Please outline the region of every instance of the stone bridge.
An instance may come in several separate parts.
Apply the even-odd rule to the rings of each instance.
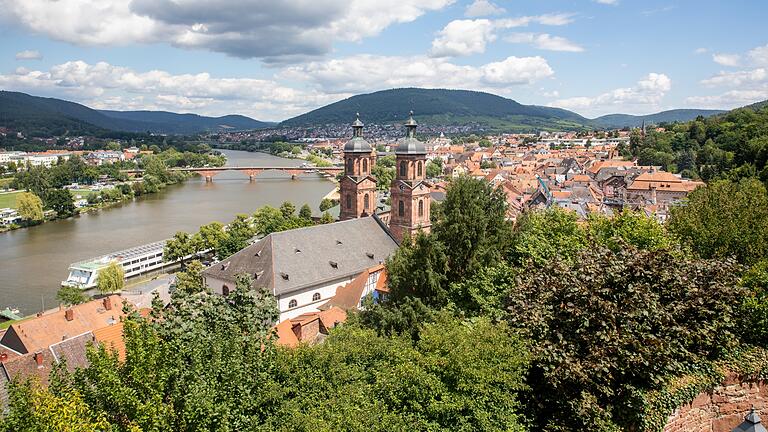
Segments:
[[[192,172],[205,178],[206,182],[211,182],[214,176],[222,172],[229,171],[237,171],[242,172],[248,176],[251,181],[254,181],[257,176],[266,171],[274,171],[283,172],[291,175],[291,179],[296,179],[302,174],[319,174],[327,176],[334,176],[343,171],[343,167],[202,167],[198,168],[169,168],[170,171]],[[130,177],[142,176],[145,170],[122,170],[121,172],[126,174]]]

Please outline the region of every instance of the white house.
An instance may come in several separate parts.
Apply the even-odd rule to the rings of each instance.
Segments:
[[[277,299],[280,312],[279,321],[291,319],[308,312],[314,312],[336,294],[337,289],[347,284],[366,270],[383,263],[397,248],[397,244],[384,224],[376,216],[372,216],[270,234],[223,261],[210,267],[203,272],[206,285],[216,294],[227,295],[234,289],[237,275],[246,274],[254,279],[252,289],[268,289]]]

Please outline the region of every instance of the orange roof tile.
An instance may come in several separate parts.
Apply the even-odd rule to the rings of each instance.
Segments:
[[[105,347],[106,351],[113,351],[117,353],[119,361],[124,361],[126,356],[126,350],[123,331],[124,323],[120,322],[118,324],[97,329],[92,332],[97,342]]]
[[[290,320],[286,320],[279,323],[275,328],[277,336],[277,344],[288,347],[294,347],[298,345],[299,341],[296,335],[292,329],[293,325]]]

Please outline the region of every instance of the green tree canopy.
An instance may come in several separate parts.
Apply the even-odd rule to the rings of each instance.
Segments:
[[[46,205],[51,209],[55,211],[59,217],[68,217],[74,215],[76,211],[71,193],[69,191],[62,189],[52,189],[47,191],[45,198]]]
[[[312,219],[312,211],[309,205],[305,203],[300,209],[298,217],[303,219],[311,221]]]
[[[736,257],[742,263],[750,264],[768,257],[768,194],[764,185],[754,179],[745,179],[737,183],[726,181],[713,182],[706,187],[697,189],[689,195],[686,205],[673,208],[668,226],[670,231],[677,236],[696,253],[703,257],[712,258]]]
[[[98,271],[97,288],[102,294],[107,294],[121,291],[124,287],[124,283],[125,273],[122,267],[117,262],[113,262]]]
[[[23,192],[18,195],[17,200],[17,205],[19,214],[24,220],[36,222],[43,220],[44,216],[43,211],[43,204],[41,199],[35,194],[27,192]]]

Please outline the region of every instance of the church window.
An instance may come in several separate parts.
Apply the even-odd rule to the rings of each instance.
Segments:
[[[297,300],[293,299],[294,300],[290,300],[289,303],[288,307],[290,308],[294,308],[297,307]]]
[[[369,196],[370,195],[366,194],[364,196],[364,209],[367,210],[369,209]]]
[[[424,214],[424,204],[423,200],[420,200],[418,204],[418,216],[422,217]]]
[[[367,174],[368,170],[368,161],[367,159],[363,159],[363,174]]]
[[[318,301],[322,298],[321,297],[320,293],[314,293],[312,299],[314,301]]]
[[[345,198],[346,202],[346,206],[349,210],[352,206],[351,201],[351,195],[347,194]]]
[[[404,217],[404,203],[401,199],[398,204],[398,215],[402,217],[403,215]]]
[[[417,176],[422,176],[422,162],[418,162],[417,165]]]
[[[401,177],[405,177],[407,172],[407,163],[406,161],[402,161],[400,164],[400,175]]]
[[[347,159],[347,174],[352,175],[354,171],[354,161],[352,158],[348,158],[350,159]]]

